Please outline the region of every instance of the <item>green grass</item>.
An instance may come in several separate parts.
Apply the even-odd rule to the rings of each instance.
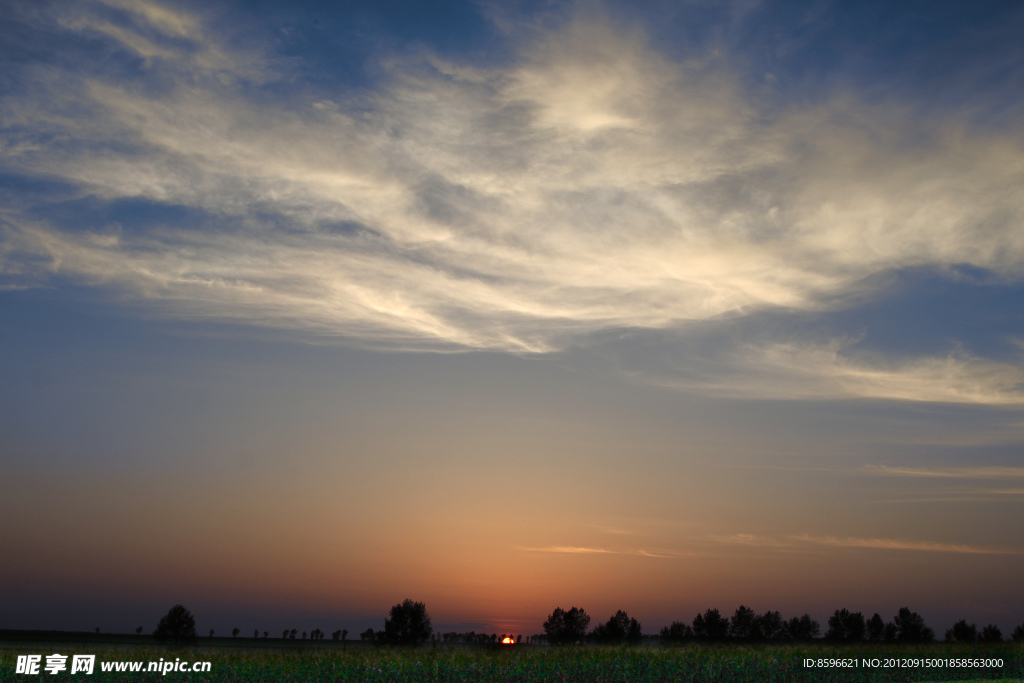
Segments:
[[[197,681],[253,683],[291,681],[339,681],[365,683],[429,682],[434,683],[577,683],[644,683],[692,682],[696,683],[833,681],[838,682],[945,681],[1024,681],[1024,647],[1018,644],[969,648],[939,644],[924,646],[851,646],[739,645],[623,648],[601,647],[565,648],[526,647],[470,648],[427,647],[411,650],[366,647],[276,650],[268,649],[51,646],[0,646],[0,683],[19,681]],[[805,669],[803,658],[857,659],[859,665],[863,658],[974,657],[1002,657],[1003,669],[902,668]],[[97,654],[96,672],[91,676],[67,674],[30,676],[14,674],[17,654],[43,654],[64,654]],[[171,672],[164,676],[157,673],[101,672],[99,663],[120,660],[153,661],[160,660],[212,661],[210,673]]]

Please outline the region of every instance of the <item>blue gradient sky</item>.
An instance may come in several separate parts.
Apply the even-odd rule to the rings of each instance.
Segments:
[[[650,631],[713,606],[826,617],[837,607],[890,616],[909,605],[940,633],[960,617],[1009,630],[1024,621],[1024,456],[1024,128],[1024,10],[1016,3],[410,3],[93,1],[4,3],[0,11],[0,417],[0,627],[147,629],[176,601],[196,612],[200,630],[379,627],[388,608],[408,596],[426,602],[437,628],[534,634],[553,607],[582,606],[598,620],[624,608]]]

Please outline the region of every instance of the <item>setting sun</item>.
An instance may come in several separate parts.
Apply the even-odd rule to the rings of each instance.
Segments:
[[[502,640],[502,644],[508,645],[510,644],[514,644],[514,641],[512,637],[508,636],[507,636]]]

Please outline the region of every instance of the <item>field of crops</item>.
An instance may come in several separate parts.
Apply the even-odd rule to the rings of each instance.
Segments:
[[[0,647],[0,683],[19,681],[197,681],[250,683],[296,681],[484,683],[577,682],[617,683],[686,681],[703,682],[759,681],[770,682],[813,681],[862,682],[919,681],[1024,681],[1024,646],[1018,643],[974,648],[941,644],[922,646],[876,646],[698,645],[628,648],[598,647],[561,648],[543,647],[426,647],[418,649],[371,648],[279,650],[262,649],[46,646],[25,645]],[[16,674],[17,655],[42,654],[43,665],[52,653],[97,655],[93,674],[39,671],[36,675]],[[210,672],[170,671],[165,674],[144,670],[150,661],[164,663],[210,662]],[[950,660],[1000,659],[1003,667],[950,666]],[[103,663],[141,661],[143,671],[103,671]]]

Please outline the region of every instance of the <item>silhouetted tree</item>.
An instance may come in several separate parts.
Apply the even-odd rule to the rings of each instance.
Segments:
[[[693,631],[690,626],[678,621],[674,621],[671,625],[663,628],[660,632],[660,638],[662,642],[667,644],[672,643],[681,643],[693,637]]]
[[[967,624],[966,620],[962,619],[954,624],[952,628],[946,631],[945,636],[945,640],[951,642],[973,643],[977,641],[978,635],[977,626],[974,624]]]
[[[269,633],[268,631],[264,631],[264,639],[267,639],[269,637]]]
[[[257,628],[255,631],[254,629],[254,639],[258,639],[259,637],[259,632]]]
[[[989,624],[982,629],[980,636],[981,642],[987,643],[1002,642],[1002,634],[1000,629],[994,624]]]
[[[775,641],[787,640],[789,636],[786,625],[778,611],[768,611],[757,617],[755,627],[759,634],[760,638]]]
[[[347,638],[348,631],[345,629],[343,629],[342,632],[342,641],[344,642]]]
[[[285,629],[282,635],[282,637],[283,639],[287,639],[289,634],[289,630],[287,629]]]
[[[734,638],[745,640],[754,640],[760,635],[756,630],[757,617],[753,610],[741,604],[730,619],[729,630],[729,635]]]
[[[238,635],[240,631],[240,629],[236,627],[232,629],[232,636],[236,638]]]
[[[557,607],[544,623],[543,627],[550,643],[554,645],[569,644],[580,642],[585,638],[590,621],[590,616],[582,609],[574,606],[568,612]]]
[[[159,640],[172,640],[176,642],[189,642],[195,639],[196,635],[194,616],[183,606],[176,603],[159,622],[154,634]]]
[[[364,641],[374,642],[376,637],[375,631],[371,628],[369,628],[360,634],[360,639]]]
[[[930,628],[926,626],[922,617],[916,613],[910,611],[907,607],[899,608],[898,614],[894,617],[894,621],[896,628],[896,640],[903,642],[929,642],[934,640],[934,632]]]
[[[1024,641],[1024,623],[1020,624],[1022,625],[1017,626],[1014,630],[1012,634],[1012,639],[1015,641]]]
[[[623,643],[638,644],[642,641],[642,626],[635,618],[631,619],[625,611],[619,610],[606,623],[598,625],[590,635],[591,639],[599,643],[608,644],[619,644]]]
[[[848,609],[844,608],[835,611],[828,621],[829,629],[824,636],[826,640],[846,642],[853,642],[863,640],[866,627],[863,615],[859,612],[851,613]]]
[[[401,603],[393,606],[390,611],[390,618],[386,618],[384,624],[384,638],[387,643],[400,645],[417,645],[428,640],[432,632],[431,622],[424,603],[420,602],[415,602],[407,598]]]
[[[716,640],[725,638],[728,634],[730,625],[729,621],[721,616],[718,609],[709,609],[702,615],[698,613],[693,622],[693,632],[695,638]]]
[[[786,630],[790,639],[797,641],[809,641],[816,637],[820,631],[819,623],[811,619],[807,613],[801,617],[793,617],[786,622]]]
[[[211,629],[209,634],[210,638],[213,638],[215,633],[213,629]]]
[[[297,629],[292,628],[290,632],[290,639],[295,639],[298,632]]]
[[[881,616],[876,612],[866,623],[866,633],[868,640],[877,642],[885,639],[885,623]]]
[[[141,635],[143,628],[144,627],[141,626],[137,627],[136,632],[137,635],[141,636]]]

